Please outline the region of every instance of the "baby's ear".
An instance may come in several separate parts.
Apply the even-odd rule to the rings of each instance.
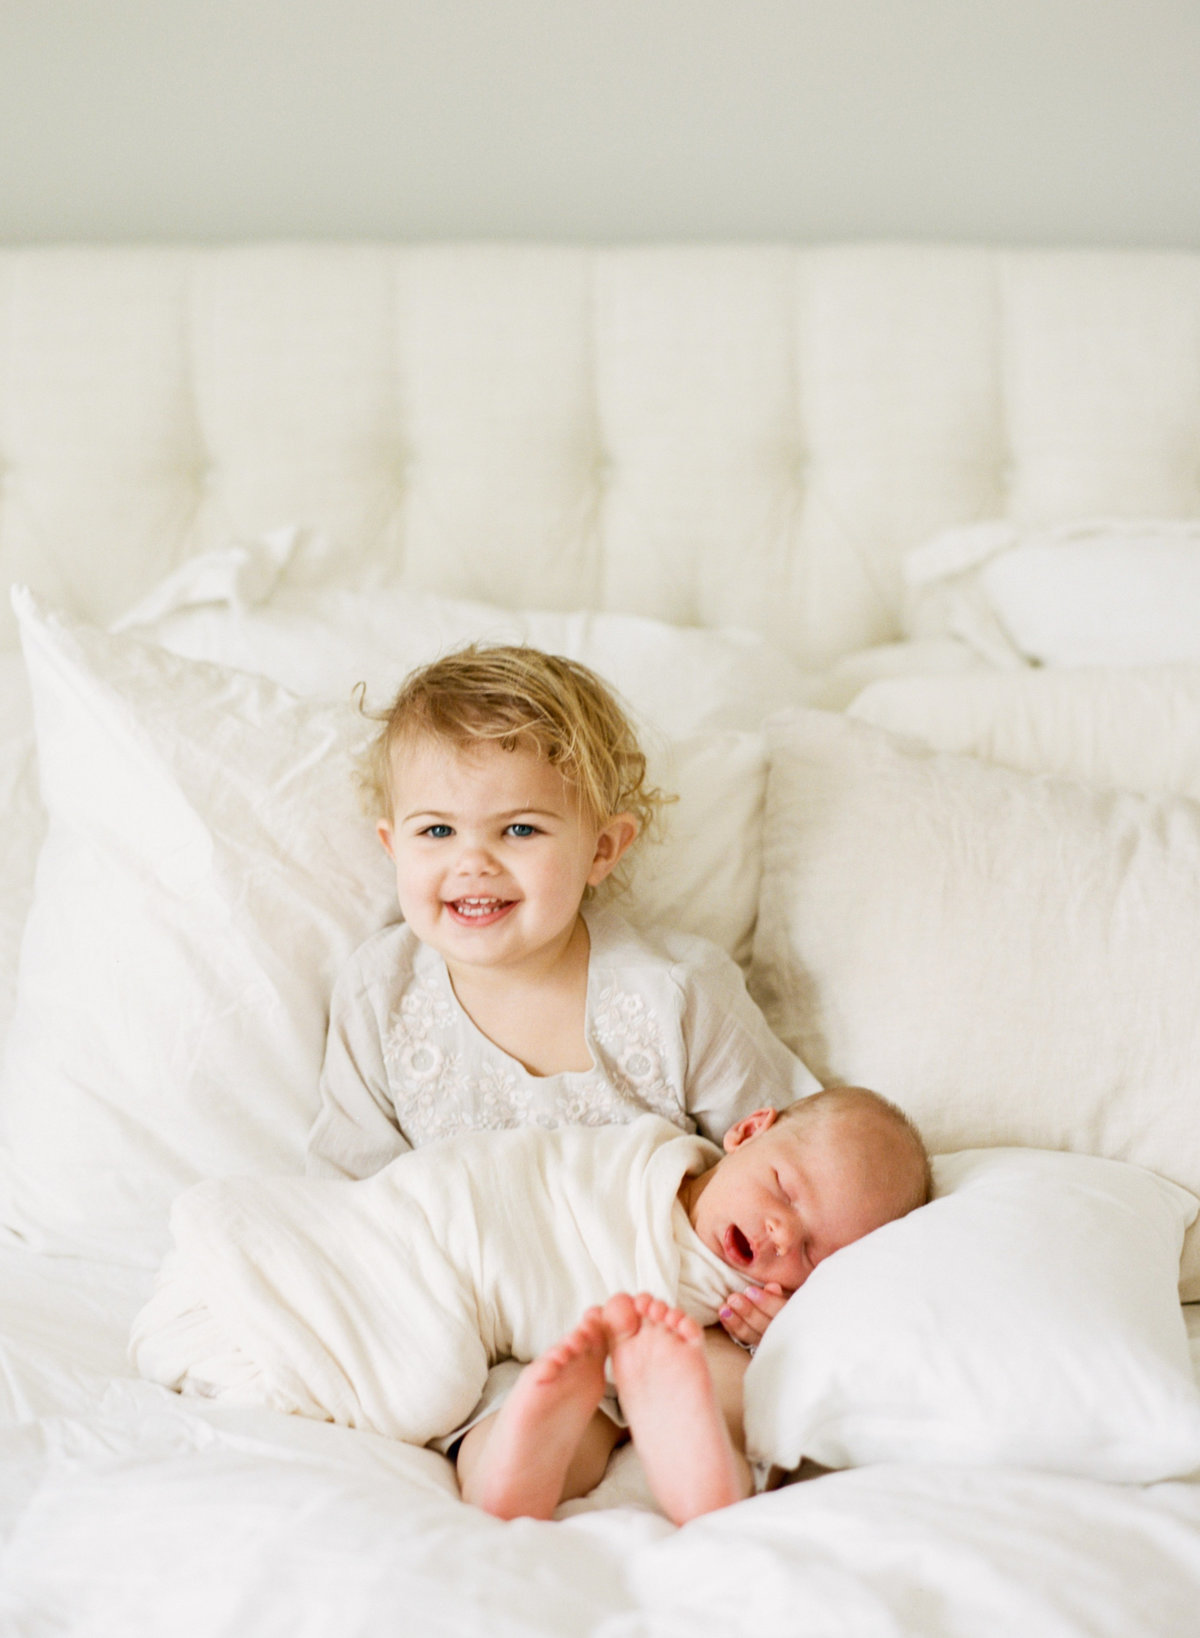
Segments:
[[[598,833],[593,863],[587,878],[588,885],[596,886],[607,877],[637,837],[639,830],[638,821],[632,813],[621,813],[608,820]]]
[[[381,818],[377,823],[376,830],[381,843],[390,858],[395,859],[394,852],[392,830],[390,823],[387,819]]]
[[[772,1107],[765,1107],[757,1110],[737,1122],[726,1131],[723,1142],[726,1152],[731,1152],[760,1133],[770,1128],[778,1118],[778,1111]]]

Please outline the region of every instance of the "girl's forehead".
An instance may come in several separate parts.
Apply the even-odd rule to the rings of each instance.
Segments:
[[[390,755],[391,779],[394,794],[409,803],[414,799],[444,804],[494,796],[508,806],[573,806],[572,788],[557,769],[531,745],[518,744],[509,748],[498,742],[478,741],[462,743],[427,735],[403,739],[394,745]]]
[[[500,776],[514,769],[526,769],[536,766],[550,768],[550,764],[532,745],[521,743],[506,746],[503,742],[483,739],[460,741],[428,733],[416,733],[398,738],[391,747],[390,760],[393,771],[398,776],[436,776],[440,774],[456,777]]]

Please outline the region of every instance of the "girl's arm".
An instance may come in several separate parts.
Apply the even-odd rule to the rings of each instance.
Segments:
[[[754,1110],[769,1105],[779,1108],[821,1089],[819,1080],[773,1033],[759,1008],[749,995],[741,972],[733,960],[715,945],[706,945],[699,959],[682,967],[680,975],[684,988],[683,1027],[686,1058],[685,1106],[703,1134],[719,1144],[728,1128]]]
[[[383,1055],[382,1020],[371,993],[352,964],[335,987],[320,1084],[320,1109],[308,1138],[306,1170],[312,1176],[366,1178],[412,1147],[398,1128]]]

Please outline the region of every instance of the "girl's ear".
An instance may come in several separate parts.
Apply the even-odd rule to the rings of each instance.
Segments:
[[[737,1122],[726,1131],[723,1141],[723,1146],[726,1152],[731,1152],[760,1133],[770,1128],[778,1118],[778,1111],[772,1107],[765,1107],[757,1110]]]
[[[596,886],[607,877],[637,837],[640,825],[634,815],[626,812],[614,816],[603,825],[598,834],[593,862],[587,877],[587,885]]]
[[[377,834],[382,845],[390,858],[395,859],[392,837],[392,830],[389,820],[381,818],[377,823]]]

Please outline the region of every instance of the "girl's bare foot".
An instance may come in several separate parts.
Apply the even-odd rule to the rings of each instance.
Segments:
[[[601,1311],[618,1395],[651,1490],[668,1517],[677,1524],[746,1497],[751,1491],[749,1467],[733,1446],[713,1388],[701,1326],[682,1311],[644,1293],[634,1297],[624,1293],[609,1300]]]
[[[568,1469],[603,1394],[608,1338],[599,1308],[587,1310],[575,1330],[526,1367],[494,1419],[486,1442],[468,1476],[461,1476],[464,1498],[500,1518],[531,1517],[549,1520],[562,1496]]]

